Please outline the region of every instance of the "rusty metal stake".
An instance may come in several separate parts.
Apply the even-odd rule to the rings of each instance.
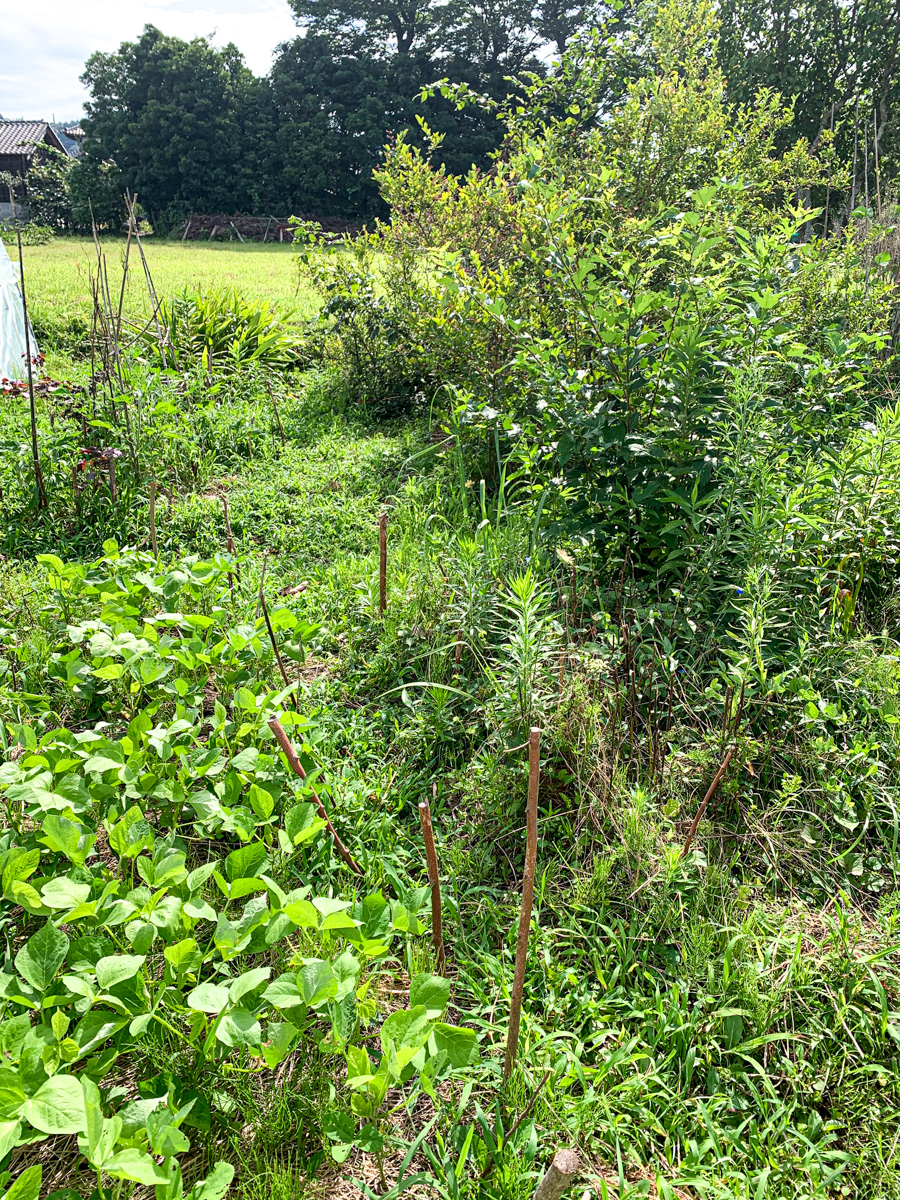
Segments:
[[[511,995],[510,1014],[504,1068],[504,1078],[508,1080],[512,1073],[517,1056],[522,1000],[525,976],[533,899],[537,851],[537,814],[540,768],[540,747],[541,729],[532,726],[529,738],[529,779],[526,815],[526,849],[521,906],[517,942],[514,981]]]
[[[429,802],[425,800],[418,804],[419,815],[425,846],[431,892],[432,926],[432,938],[439,972],[443,975],[445,968],[445,953],[442,928],[442,907],[438,866]],[[436,784],[434,790],[436,794]]]

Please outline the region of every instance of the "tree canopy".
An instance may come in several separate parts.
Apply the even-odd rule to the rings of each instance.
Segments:
[[[547,103],[555,113],[574,102],[600,120],[657,66],[649,29],[655,17],[652,7],[631,2],[486,0],[288,0],[302,32],[276,49],[273,65],[265,79],[253,76],[234,44],[218,50],[206,39],[180,40],[148,25],[137,40],[89,57],[83,77],[89,91],[85,180],[100,179],[100,164],[112,162],[157,221],[172,223],[189,211],[290,212],[365,220],[384,211],[373,174],[383,160],[384,148],[402,134],[423,145],[422,121],[442,138],[441,155],[452,174],[488,166],[502,136],[495,113],[537,79],[547,79]],[[894,174],[898,145],[893,115],[900,98],[900,0],[803,0],[796,6],[777,0],[725,0],[718,9],[719,36],[702,51],[717,58],[730,104],[752,108],[762,92],[781,94],[794,109],[778,135],[782,151],[804,138],[815,153],[835,146],[844,162],[856,161],[849,199],[882,189]],[[482,101],[460,105],[461,92],[428,87],[448,79]],[[600,71],[590,82],[577,66],[588,48]]]

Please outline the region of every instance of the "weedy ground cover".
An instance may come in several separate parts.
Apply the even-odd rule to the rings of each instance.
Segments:
[[[854,221],[826,240],[793,198],[841,166],[775,147],[784,114],[768,95],[736,123],[691,22],[676,3],[660,7],[655,36],[659,66],[599,128],[540,80],[515,112],[496,171],[459,180],[400,141],[380,176],[392,223],[335,252],[313,243],[299,257],[320,304],[290,363],[252,354],[258,308],[230,305],[222,342],[197,333],[217,326],[217,305],[198,303],[157,348],[99,346],[73,384],[41,384],[32,431],[26,389],[3,396],[0,599],[0,936],[0,1164],[9,1200],[154,1197],[161,1200],[347,1195],[526,1200],[558,1145],[579,1148],[579,1198],[897,1198],[900,1103],[900,609],[900,418],[895,389],[896,285]],[[528,733],[541,728],[535,885],[516,1066],[503,1074],[523,867]],[[419,807],[427,799],[436,836],[447,962],[437,971]],[[587,57],[564,80],[578,96],[602,87],[603,59]],[[711,39],[711,9],[690,9]]]

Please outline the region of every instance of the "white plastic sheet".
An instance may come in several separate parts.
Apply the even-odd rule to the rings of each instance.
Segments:
[[[0,239],[0,378],[23,379],[27,372],[24,316],[18,276],[18,267],[11,262],[5,246]],[[33,333],[30,329],[32,357],[38,354],[38,350]]]

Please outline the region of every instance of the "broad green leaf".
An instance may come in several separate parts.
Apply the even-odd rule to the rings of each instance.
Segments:
[[[124,1149],[115,1154],[103,1164],[103,1171],[115,1178],[126,1179],[149,1186],[156,1184],[166,1184],[172,1175],[165,1165],[161,1166],[147,1153],[134,1149]]]
[[[382,893],[378,892],[365,897],[355,908],[353,914],[360,923],[361,928],[366,939],[383,941],[389,933],[391,923],[389,906]]]
[[[270,1021],[267,1026],[267,1037],[261,1048],[264,1060],[269,1068],[273,1069],[282,1063],[294,1046],[299,1036],[299,1032],[295,1026],[288,1022]]]
[[[267,821],[272,815],[275,805],[275,801],[271,793],[253,783],[249,788],[248,795],[249,804],[256,815],[260,820]]]
[[[349,1046],[346,1051],[347,1069],[347,1083],[353,1087],[353,1080],[366,1080],[371,1077],[371,1061],[365,1048],[361,1046]]]
[[[167,961],[179,975],[189,972],[198,972],[202,964],[202,955],[195,939],[191,938],[186,938],[171,946],[167,946],[164,951],[164,956]]]
[[[326,822],[318,814],[316,806],[311,803],[301,803],[294,806],[285,814],[284,825],[287,835],[293,845],[300,845],[310,840],[326,826]]]
[[[1,1200],[39,1200],[42,1175],[42,1165],[34,1165],[24,1169],[3,1196]]]
[[[269,979],[272,969],[268,967],[258,967],[244,973],[231,984],[229,990],[231,1002],[235,1003],[244,996],[250,993],[262,983]]]
[[[393,1045],[394,1049],[410,1048],[417,1049],[424,1045],[431,1031],[431,1025],[423,1004],[408,1010],[401,1010],[391,1013],[382,1024],[380,1035],[383,1050],[387,1054]]]
[[[433,1037],[437,1053],[444,1050],[447,1054],[449,1062],[455,1070],[466,1066],[473,1061],[477,1054],[477,1044],[475,1030],[453,1026],[440,1022],[435,1022],[433,1029]]]
[[[184,903],[184,910],[185,914],[195,920],[202,920],[215,921],[218,915],[215,909],[205,901],[192,899]]]
[[[21,1123],[17,1121],[0,1121],[0,1159],[5,1158],[16,1145],[20,1143],[22,1131]]]
[[[241,1046],[259,1046],[261,1039],[261,1028],[259,1023],[251,1013],[242,1007],[238,1007],[226,1013],[221,1019],[216,1028],[216,1038],[225,1045],[233,1048]]]
[[[356,999],[352,992],[348,992],[339,1000],[329,1001],[328,1012],[332,1027],[332,1032],[336,1041],[342,1046],[347,1042],[356,1027],[357,1015]]]
[[[204,1180],[194,1185],[189,1200],[222,1200],[230,1185],[234,1176],[234,1168],[231,1164],[223,1162],[217,1162],[212,1171]]]
[[[225,861],[226,875],[231,882],[237,879],[256,877],[267,857],[266,847],[260,841],[241,847],[228,855]]]
[[[345,911],[351,907],[350,902],[328,897],[315,897],[312,902],[317,911],[324,917]]]
[[[195,893],[212,874],[216,870],[218,863],[218,859],[214,859],[209,862],[189,872],[186,881],[188,890],[191,894]]]
[[[255,877],[243,877],[235,880],[230,886],[230,900],[241,899],[253,893],[267,891],[269,890],[267,886],[262,879]]]
[[[22,1117],[40,1132],[51,1134],[86,1133],[86,1117],[84,1092],[79,1081],[71,1075],[56,1075],[47,1080],[23,1106]]]
[[[13,1121],[17,1119],[26,1100],[26,1095],[17,1071],[6,1068],[0,1068],[0,1121],[6,1122]]]
[[[18,1016],[8,1017],[0,1024],[0,1052],[14,1063],[18,1063],[23,1042],[31,1027],[31,1021],[27,1013]]]
[[[261,1000],[278,1009],[283,1009],[300,1006],[306,1003],[299,989],[297,978],[294,974],[287,973],[282,975],[271,983],[262,994]]]
[[[95,968],[99,986],[106,992],[119,983],[135,976],[142,966],[145,960],[145,955],[114,955],[101,958],[97,963]]]
[[[126,1018],[119,1018],[108,1012],[94,1011],[86,1014],[76,1027],[72,1034],[73,1039],[77,1045],[81,1056],[85,1055],[115,1035],[126,1023]]]
[[[302,928],[309,928],[318,929],[320,920],[319,914],[315,907],[307,900],[297,900],[287,904],[283,911],[292,923]]]
[[[297,974],[298,984],[305,1002],[310,1005],[316,1005],[335,995],[338,987],[331,965],[323,961],[315,961],[304,965]]]
[[[444,978],[426,973],[415,976],[410,985],[410,1006],[424,1005],[428,1018],[433,1019],[440,1017],[444,1011],[449,1000],[450,990],[450,982]]]
[[[202,983],[188,994],[186,1001],[189,1008],[197,1011],[218,1014],[229,1002],[229,993],[227,989],[210,983]]]
[[[69,939],[48,920],[45,925],[32,936],[19,951],[15,959],[16,968],[25,980],[41,993],[45,991],[62,963],[69,945]]]

